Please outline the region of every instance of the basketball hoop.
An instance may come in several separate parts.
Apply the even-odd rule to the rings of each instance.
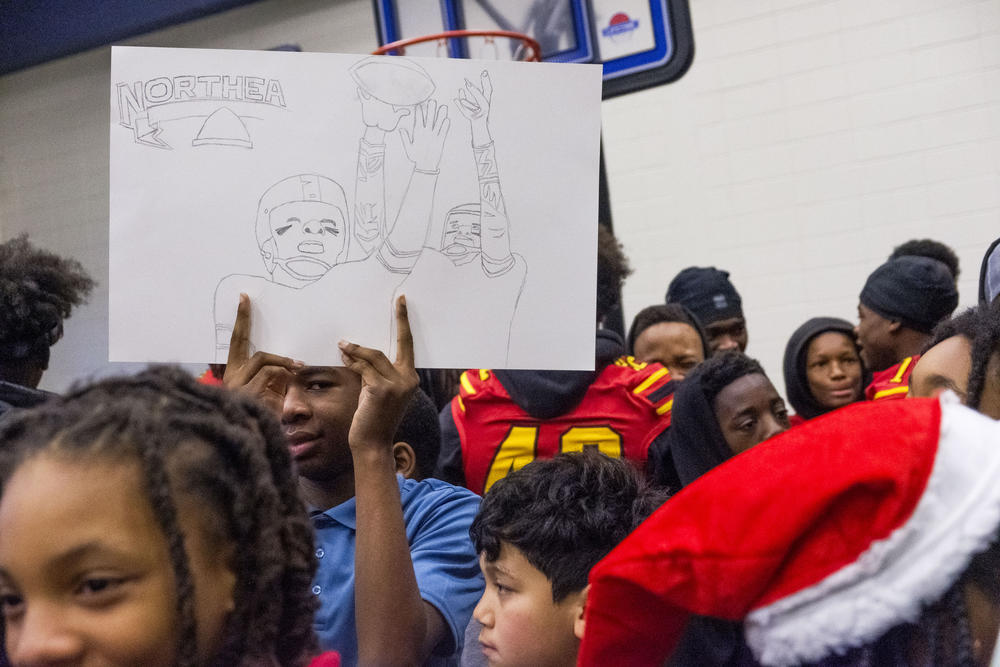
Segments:
[[[448,40],[453,39],[483,38],[484,42],[482,49],[475,57],[482,59],[500,59],[496,43],[496,39],[509,40],[514,43],[511,50],[511,60],[530,62],[541,62],[541,48],[539,42],[526,34],[505,30],[451,30],[413,38],[408,38],[385,44],[371,53],[375,55],[404,55],[406,46],[437,41],[439,58],[442,51],[448,56]],[[483,54],[492,48],[493,58]]]

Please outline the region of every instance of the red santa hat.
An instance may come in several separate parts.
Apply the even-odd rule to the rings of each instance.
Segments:
[[[743,621],[747,642],[762,665],[782,666],[814,662],[872,642],[897,625],[918,620],[925,607],[941,598],[963,573],[974,555],[986,550],[998,535],[1000,512],[1000,424],[963,406],[949,393],[941,398],[858,404],[809,421],[726,462],[681,490],[591,571],[584,636],[579,655],[579,665],[661,665],[677,643],[691,613]]]

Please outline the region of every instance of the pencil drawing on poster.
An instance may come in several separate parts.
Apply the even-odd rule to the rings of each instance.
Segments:
[[[446,344],[450,355],[483,353],[483,339],[472,341],[452,333],[466,328],[469,321],[485,328],[494,347],[492,359],[507,361],[511,326],[528,271],[523,257],[511,250],[510,225],[489,121],[494,98],[491,76],[483,69],[477,83],[467,80],[451,99],[443,102],[431,76],[416,63],[400,57],[372,57],[356,62],[350,71],[360,102],[363,127],[357,150],[352,205],[342,184],[320,173],[291,173],[260,194],[253,228],[264,271],[224,276],[214,293],[215,359],[225,363],[238,296],[243,291],[280,305],[284,319],[322,321],[324,313],[348,313],[353,320],[375,322],[373,340],[359,341],[388,351],[393,339],[392,305],[396,295],[405,294],[409,304],[417,304],[422,345]],[[478,191],[455,201],[439,202],[448,215],[434,219],[435,197],[442,164],[474,167]],[[398,140],[408,161],[409,176],[397,210],[387,211],[386,142]],[[468,125],[472,145],[447,141],[455,110]],[[441,160],[448,150],[464,152],[461,160]],[[366,298],[357,298],[360,285]]]
[[[218,146],[250,149],[254,146],[248,122],[259,121],[272,114],[287,109],[281,80],[259,76],[211,73],[151,77],[145,80],[115,83],[119,125],[133,130],[133,141],[139,145],[172,151],[175,145],[162,136],[167,128],[174,128],[174,142],[180,141],[193,147]]]

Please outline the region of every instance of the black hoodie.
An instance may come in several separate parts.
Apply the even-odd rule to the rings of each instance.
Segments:
[[[835,332],[844,334],[853,341],[855,340],[853,324],[845,320],[829,317],[817,317],[809,320],[799,327],[791,336],[786,346],[783,363],[784,378],[787,398],[797,415],[805,419],[811,419],[830,411],[816,400],[809,387],[806,372],[806,356],[809,343],[821,333]],[[862,390],[870,380],[870,373],[862,366]],[[864,400],[863,391],[858,400]]]
[[[981,267],[979,286],[979,300],[981,304],[990,303],[1000,295],[1000,238],[997,238],[989,247],[985,253]]]
[[[605,367],[624,353],[624,345],[620,336],[613,331],[601,329],[596,334],[595,361],[595,371],[494,370],[494,374],[516,405],[536,420],[548,420],[571,411],[582,401],[588,389]],[[453,484],[464,485],[465,481],[460,439],[449,404],[440,413],[442,444],[435,476]],[[656,439],[664,438],[669,429]]]
[[[28,408],[42,403],[54,394],[40,390],[4,381],[0,381],[0,416],[15,408]]]

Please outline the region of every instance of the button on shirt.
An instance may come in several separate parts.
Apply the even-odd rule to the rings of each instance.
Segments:
[[[439,648],[440,655],[433,656],[429,664],[457,664],[454,660],[461,652],[464,631],[484,587],[475,551],[468,532],[481,498],[467,490],[433,479],[416,482],[397,475],[408,544],[421,597],[439,611],[447,624],[450,636]],[[318,568],[313,584],[313,593],[318,596],[320,604],[315,617],[315,627],[322,650],[338,650],[345,665],[357,664],[358,656],[354,602],[354,562],[356,538],[356,504],[353,498],[324,512],[314,511],[312,517],[316,537]]]

